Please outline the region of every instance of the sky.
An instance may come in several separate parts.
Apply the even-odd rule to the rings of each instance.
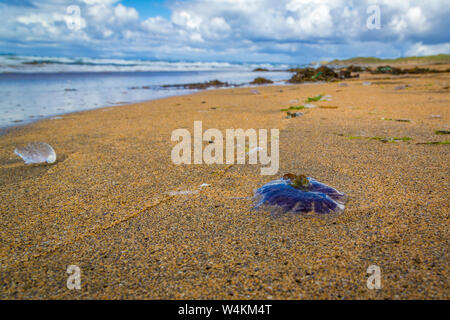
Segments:
[[[0,0],[0,52],[22,55],[112,58],[200,61],[303,63],[361,56],[394,57],[450,53],[450,6],[447,0],[232,0]],[[374,10],[367,11],[369,7],[375,5],[379,10],[379,17]],[[375,28],[378,20],[380,28]]]

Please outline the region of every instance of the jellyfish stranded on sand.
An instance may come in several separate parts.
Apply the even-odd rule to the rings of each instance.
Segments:
[[[254,200],[256,209],[268,207],[277,211],[305,214],[311,214],[324,215],[341,213],[346,209],[344,205],[347,199],[346,195],[338,191],[333,188],[319,182],[312,178],[303,175],[285,174],[282,179],[271,181],[255,191]]]
[[[19,156],[24,160],[25,164],[33,164],[42,163],[46,162],[50,164],[54,163],[56,160],[56,154],[53,148],[49,144],[42,142],[34,142],[29,144],[25,147],[14,149],[14,153]]]

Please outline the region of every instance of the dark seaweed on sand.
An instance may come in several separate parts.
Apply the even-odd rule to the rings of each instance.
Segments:
[[[326,66],[322,66],[316,69],[310,68],[304,68],[290,69],[288,70],[295,73],[288,82],[293,83],[297,83],[317,81],[337,81],[341,79],[353,78],[354,77],[359,77],[359,74],[352,76],[352,71],[346,70],[338,70],[336,73],[333,69]]]
[[[416,67],[407,69],[403,69],[389,66],[390,65],[385,65],[387,66],[379,66],[374,70],[370,70],[370,73],[375,74],[390,74],[394,75],[413,74],[419,74],[434,73],[438,73],[449,72],[450,70],[449,69],[445,70],[437,70],[433,69]]]
[[[255,78],[252,82],[249,83],[251,84],[255,84],[259,85],[266,84],[272,84],[273,82],[272,80],[261,77],[259,77]]]
[[[163,88],[174,88],[195,89],[206,89],[212,87],[217,87],[215,88],[222,87],[228,87],[231,85],[227,82],[222,82],[218,80],[212,80],[208,82],[198,83],[179,84],[167,85],[162,85]]]

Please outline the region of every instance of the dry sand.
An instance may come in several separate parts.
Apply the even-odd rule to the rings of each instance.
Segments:
[[[311,299],[320,298],[343,299],[428,299],[449,299],[449,199],[449,145],[429,145],[416,143],[449,140],[447,135],[435,135],[435,130],[449,130],[450,73],[413,76],[369,76],[347,81],[347,88],[334,83],[323,84],[259,87],[260,95],[252,94],[249,88],[218,90],[124,106],[66,115],[56,120],[46,120],[15,129],[0,137],[0,212],[0,297],[18,299],[38,298],[157,299]],[[194,120],[203,120],[203,128],[280,128],[280,169],[277,176],[261,176],[259,165],[188,165],[176,166],[170,161],[172,129],[186,128],[193,132]],[[287,172],[307,174],[349,195],[345,213],[329,219],[310,218],[289,214],[274,218],[266,211],[252,211],[253,190]],[[32,141],[46,141],[55,148],[59,159],[55,165],[25,165],[12,151]],[[281,109],[318,94],[332,95],[332,101],[314,103],[320,106],[339,106],[335,109],[317,108],[305,111],[304,116],[287,120]],[[78,265],[81,269],[81,290],[67,290],[67,265]],[[366,283],[370,264],[381,267],[381,290],[368,290]],[[386,143],[357,136],[411,137],[410,141]],[[169,196],[166,192],[198,189],[202,183],[211,184],[196,194]],[[400,84],[409,84],[409,88],[394,90]],[[381,118],[412,120],[406,123]],[[363,86],[362,81],[372,81],[372,86]]]

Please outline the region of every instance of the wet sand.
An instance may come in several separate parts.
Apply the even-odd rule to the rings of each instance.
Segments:
[[[341,86],[337,83],[257,87],[261,94],[253,94],[250,87],[214,90],[131,105],[76,113],[18,128],[0,137],[0,249],[0,298],[7,299],[225,299],[448,299],[450,295],[448,276],[449,255],[448,144],[417,144],[450,140],[447,135],[436,135],[435,130],[449,130],[450,73],[407,76],[364,75],[360,78],[344,81],[349,86]],[[280,128],[280,170],[276,176],[260,176],[260,165],[174,165],[171,161],[171,134],[174,129],[187,128],[192,132],[195,120],[203,120],[203,129],[252,128]],[[253,211],[251,197],[255,188],[288,172],[303,173],[346,193],[349,198],[344,214],[330,219],[308,218],[291,214],[273,218],[268,211]],[[14,148],[33,141],[49,142],[56,151],[59,160],[53,165],[25,165],[13,152]],[[318,106],[338,106],[300,110],[305,115],[290,119],[279,109],[302,104],[305,99],[319,94],[332,95],[332,101],[312,102]],[[81,290],[67,290],[68,265],[78,265],[81,270]],[[381,290],[369,290],[366,285],[370,264],[381,268]],[[384,143],[371,137],[408,137],[412,140]],[[187,190],[200,192],[170,196],[166,193]],[[371,86],[363,86],[362,81],[371,81]],[[399,122],[394,119],[407,119],[411,122]],[[199,188],[204,182],[211,186]],[[410,87],[395,89],[404,84]]]

